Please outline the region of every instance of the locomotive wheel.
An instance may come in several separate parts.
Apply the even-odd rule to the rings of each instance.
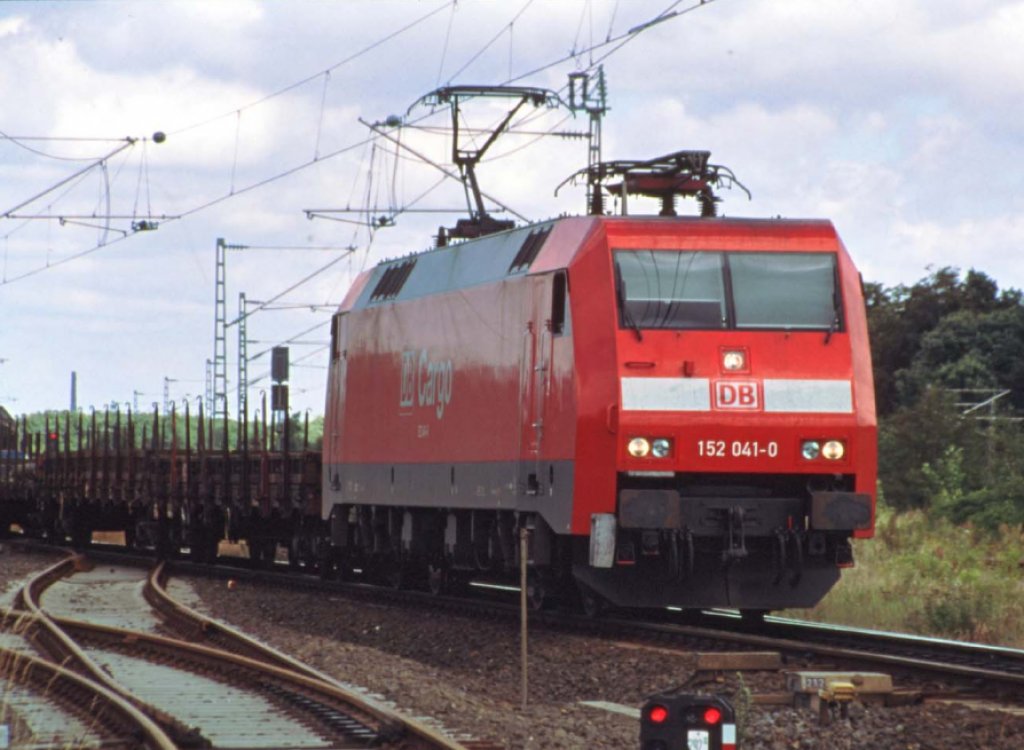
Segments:
[[[539,611],[544,609],[550,604],[549,587],[541,574],[531,570],[528,575],[527,584],[527,601],[531,609],[535,611]]]
[[[793,532],[790,537],[793,550],[793,555],[791,559],[791,571],[789,579],[789,583],[791,587],[795,587],[799,584],[802,577],[804,563],[802,537],[799,533]]]
[[[606,610],[608,605],[607,601],[599,594],[583,584],[579,584],[580,603],[584,615],[590,618],[597,618]]]
[[[770,611],[766,609],[741,609],[740,612],[741,619],[743,623],[756,626],[763,624],[765,616]]]

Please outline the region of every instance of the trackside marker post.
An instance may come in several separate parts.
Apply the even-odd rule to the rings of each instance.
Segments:
[[[527,626],[528,619],[527,598],[528,541],[528,530],[524,525],[520,530],[520,591],[521,633],[520,645],[521,657],[521,707],[525,710],[527,706],[528,690],[528,675]]]

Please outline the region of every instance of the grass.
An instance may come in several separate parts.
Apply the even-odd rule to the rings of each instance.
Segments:
[[[842,580],[815,610],[791,610],[791,616],[820,621],[1024,648],[1024,528],[1006,526],[993,533],[967,525],[956,525],[919,511],[897,514],[880,507],[875,539],[855,541],[856,568],[844,571]]]

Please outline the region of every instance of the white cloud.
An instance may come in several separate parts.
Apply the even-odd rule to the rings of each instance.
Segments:
[[[21,135],[147,137],[158,128],[170,134],[165,144],[139,143],[100,172],[31,206],[35,210],[102,212],[109,183],[112,207],[130,218],[152,210],[172,215],[214,202],[203,210],[15,284],[0,286],[0,356],[12,360],[0,370],[0,397],[18,395],[17,411],[64,403],[68,371],[78,368],[93,400],[126,400],[134,389],[159,395],[163,376],[199,380],[211,347],[214,239],[253,244],[367,245],[366,229],[326,220],[306,221],[302,209],[359,205],[368,191],[387,206],[391,146],[377,152],[372,188],[367,183],[371,152],[363,146],[228,200],[218,200],[321,155],[358,143],[368,134],[355,117],[377,120],[405,108],[479,54],[456,82],[492,83],[539,66],[653,17],[666,5],[662,0],[535,3],[511,26],[517,7],[463,0],[452,10],[437,2],[196,2],[20,4],[15,14],[0,5],[0,95],[5,103],[0,131]],[[741,192],[723,193],[727,214],[832,218],[868,280],[913,283],[932,266],[976,267],[1006,286],[1024,286],[1021,170],[1024,114],[1024,1],[858,1],[721,1],[651,28],[606,61],[611,109],[604,124],[606,158],[643,158],[684,148],[710,149],[755,195],[749,204]],[[483,187],[533,218],[581,208],[583,191],[566,187],[555,201],[553,186],[585,162],[583,143],[546,141],[479,168]],[[378,231],[373,244],[287,298],[297,303],[340,298],[346,283],[365,265],[427,246],[438,225],[455,217],[407,214],[396,227]],[[6,278],[91,247],[103,230],[41,221],[20,226],[0,219],[0,258]],[[321,254],[261,252],[229,258],[228,307],[233,313],[239,290],[255,299],[270,297],[327,261]],[[42,159],[0,140],[0,199],[7,208],[65,177],[82,164]],[[326,315],[268,312],[254,317],[252,328],[260,338],[286,338]],[[440,173],[402,161],[397,172],[399,204],[418,196]],[[316,75],[438,7],[443,12],[322,77]],[[117,145],[50,141],[33,145],[66,156],[97,155]],[[408,132],[402,138],[439,161],[449,159],[446,139]],[[302,407],[321,408],[322,371],[301,372]],[[423,208],[464,204],[462,188],[447,183],[420,203]],[[571,64],[539,73],[521,84],[561,87]],[[523,139],[499,140],[493,155],[516,151]],[[306,83],[254,107],[263,98],[301,80]],[[585,117],[562,127],[585,130]]]

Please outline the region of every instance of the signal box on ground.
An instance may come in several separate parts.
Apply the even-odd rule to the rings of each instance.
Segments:
[[[735,712],[731,704],[720,696],[678,694],[674,695],[657,695],[650,698],[643,708],[641,714],[640,744],[641,750],[736,750],[737,745]]]

